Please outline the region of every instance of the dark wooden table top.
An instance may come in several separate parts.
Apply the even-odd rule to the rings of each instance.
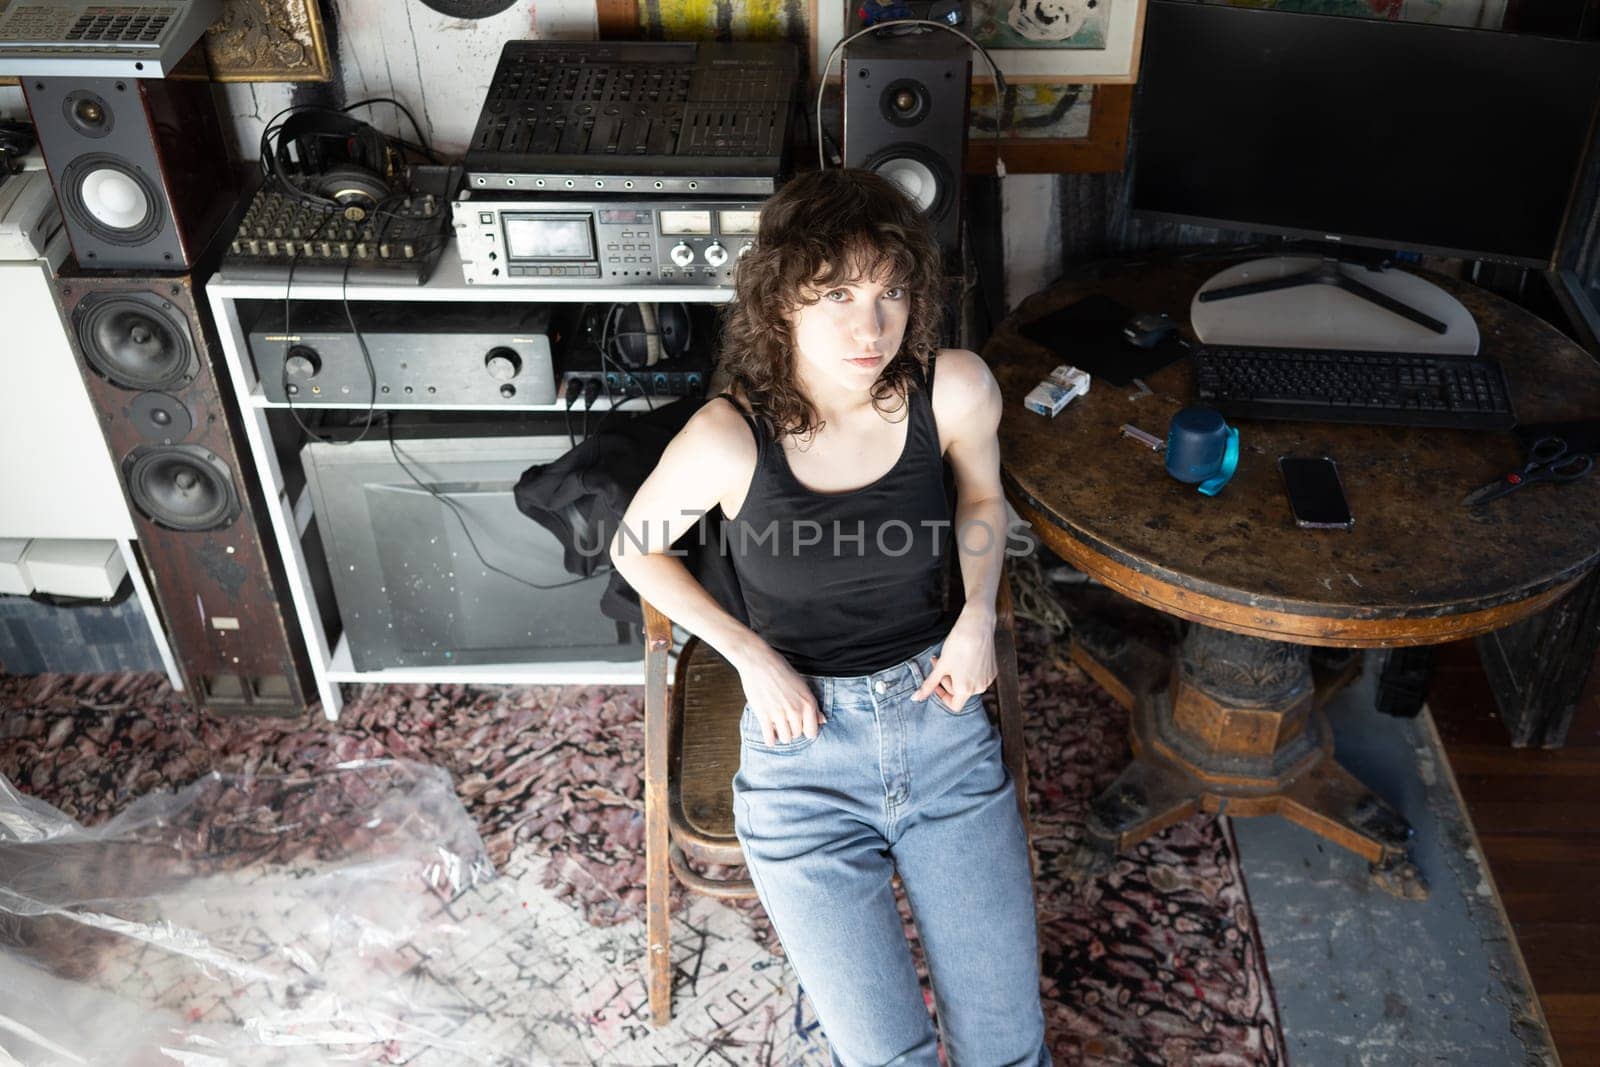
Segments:
[[[1187,358],[1145,379],[1153,395],[1099,381],[1053,420],[1025,410],[1022,396],[1062,359],[1017,334],[1017,327],[1098,290],[1137,310],[1165,311],[1187,326],[1193,292],[1226,263],[1175,260],[1145,263],[1092,280],[1063,282],[1029,298],[1000,327],[983,350],[1005,395],[1000,434],[1004,480],[1011,501],[1057,552],[1131,597],[1178,615],[1235,631],[1315,644],[1380,645],[1437,642],[1497,628],[1545,606],[1600,561],[1600,471],[1578,483],[1530,487],[1475,510],[1459,506],[1463,494],[1522,465],[1522,446],[1513,433],[1239,420],[1241,457],[1235,479],[1214,499],[1166,474],[1162,454],[1119,434],[1126,422],[1164,439],[1171,415],[1195,402],[1193,368]],[[1481,328],[1481,353],[1504,366],[1521,423],[1600,417],[1600,364],[1555,329],[1522,309],[1469,284],[1427,275],[1465,304]],[[1337,461],[1356,525],[1351,530],[1305,530],[1294,525],[1276,463],[1283,454],[1328,455]]]

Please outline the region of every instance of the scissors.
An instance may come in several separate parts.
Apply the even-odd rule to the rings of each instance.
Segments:
[[[1570,482],[1585,477],[1593,467],[1593,459],[1587,454],[1568,452],[1566,442],[1558,437],[1542,437],[1532,443],[1527,454],[1528,460],[1519,471],[1513,472],[1466,495],[1462,501],[1462,506],[1473,507],[1501,497],[1528,485],[1543,482]]]

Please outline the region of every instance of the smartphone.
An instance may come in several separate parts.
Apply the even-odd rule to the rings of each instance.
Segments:
[[[1282,456],[1278,462],[1284,480],[1291,508],[1297,525],[1303,528],[1326,529],[1349,529],[1354,522],[1334,461],[1327,456],[1315,457]]]

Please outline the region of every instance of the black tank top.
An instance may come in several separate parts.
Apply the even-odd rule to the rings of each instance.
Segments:
[[[870,674],[904,661],[946,635],[957,613],[948,585],[953,507],[931,404],[933,360],[921,388],[910,391],[907,436],[901,456],[889,472],[866,487],[840,492],[817,492],[803,486],[792,473],[784,450],[751,415],[742,413],[755,436],[759,458],[738,517],[726,521],[723,530],[752,628],[802,674],[843,677]]]

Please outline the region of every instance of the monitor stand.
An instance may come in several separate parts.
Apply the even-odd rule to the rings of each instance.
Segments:
[[[1201,302],[1212,302],[1309,285],[1331,285],[1403,317],[1441,335],[1447,333],[1448,325],[1403,302],[1396,300],[1350,276],[1343,268],[1344,260],[1326,256],[1320,263],[1308,270],[1285,276],[1209,290],[1200,295]],[[1388,270],[1387,263],[1368,270]]]
[[[1190,309],[1195,334],[1205,343],[1476,354],[1479,340],[1477,325],[1461,302],[1439,286],[1407,271],[1366,267],[1319,255],[1274,257],[1238,264],[1210,278],[1196,295]]]

